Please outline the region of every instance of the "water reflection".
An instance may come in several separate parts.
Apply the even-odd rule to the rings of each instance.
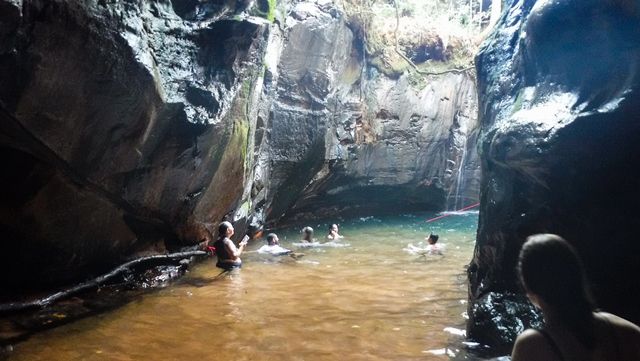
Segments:
[[[423,223],[429,215],[408,215],[386,218],[365,217],[340,223],[343,247],[302,248],[294,245],[300,238],[299,229],[278,231],[283,246],[305,254],[298,259],[251,253],[263,245],[257,242],[250,245],[242,270],[221,274],[212,261],[200,264],[185,277],[170,287],[155,293],[148,294],[118,310],[87,319],[40,334],[17,346],[10,359],[18,360],[189,360],[337,360],[442,360],[458,353],[448,346],[461,339],[465,321],[467,290],[464,269],[472,254],[478,215],[454,215],[430,224]],[[403,251],[407,244],[420,242],[428,232],[440,233],[440,242],[447,245],[444,256],[416,256]],[[317,238],[323,237],[328,224],[314,224]]]

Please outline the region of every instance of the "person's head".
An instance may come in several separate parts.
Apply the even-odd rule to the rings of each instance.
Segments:
[[[222,238],[225,237],[229,237],[233,236],[234,232],[234,230],[233,226],[230,222],[226,221],[225,221],[221,223],[220,224],[218,228],[218,237]]]
[[[338,230],[338,225],[336,224],[332,224],[329,229],[330,233],[333,232],[338,233],[339,229]]]
[[[430,245],[436,244],[439,238],[440,237],[436,234],[430,234],[427,240]]]
[[[594,337],[589,332],[589,324],[592,319],[592,313],[595,308],[588,287],[582,263],[573,247],[560,236],[552,234],[537,234],[528,237],[520,252],[518,266],[518,273],[522,284],[530,300],[545,312],[545,308],[551,308],[585,345],[591,345]]]
[[[279,244],[279,240],[277,235],[274,233],[269,233],[266,237],[266,241],[268,245],[275,245]]]
[[[312,227],[307,226],[302,229],[303,237],[303,239],[307,241],[311,241],[313,237],[313,233],[314,231]]]

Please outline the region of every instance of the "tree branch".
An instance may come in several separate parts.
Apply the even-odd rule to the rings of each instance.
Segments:
[[[23,302],[16,302],[0,304],[0,313],[12,312],[43,308],[55,302],[85,290],[100,286],[110,279],[122,273],[129,271],[131,267],[147,262],[156,261],[173,261],[195,256],[200,256],[208,254],[204,251],[197,250],[195,251],[187,251],[164,255],[155,255],[142,257],[125,263],[117,267],[111,271],[98,277],[67,289],[56,292],[45,297],[33,301]]]

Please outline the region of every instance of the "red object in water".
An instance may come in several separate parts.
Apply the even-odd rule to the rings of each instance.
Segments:
[[[214,255],[216,251],[216,248],[213,246],[207,246],[206,249],[207,252],[211,253],[211,255]]]
[[[448,213],[450,214],[445,214],[437,217],[426,220],[427,223],[435,221],[448,216],[452,215],[452,213]],[[456,211],[457,212],[466,211],[466,210],[474,208],[480,205],[479,201],[478,203],[465,207]]]

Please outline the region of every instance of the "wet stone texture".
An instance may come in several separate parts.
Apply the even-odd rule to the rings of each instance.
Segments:
[[[215,6],[186,1],[4,1],[0,1],[0,154],[7,168],[0,177],[1,206],[0,229],[2,236],[0,258],[0,282],[3,291],[76,281],[111,267],[138,251],[157,252],[202,240],[207,234],[206,228],[227,216],[245,223],[250,213],[237,214],[241,204],[250,202],[253,157],[247,150],[255,130],[255,119],[247,116],[261,67],[268,26],[263,18],[231,20],[247,9],[243,2],[228,1]]]
[[[461,208],[477,201],[479,184],[479,168],[475,146],[478,130],[475,78],[468,72],[426,76],[404,74],[395,79],[387,77],[369,63],[363,52],[362,40],[354,35],[341,12],[328,2],[301,2],[293,6],[278,46],[282,48],[278,65],[273,67],[274,77],[273,105],[268,117],[269,126],[268,147],[263,150],[263,160],[270,163],[268,189],[272,196],[267,202],[265,209],[270,220],[285,222],[320,217],[333,217],[344,215],[390,213],[401,211],[434,210]]]
[[[637,205],[640,200],[640,184],[634,170],[640,165],[640,9],[637,2],[627,1],[512,1],[494,32],[484,44],[477,58],[479,102],[481,127],[479,148],[482,168],[480,221],[476,249],[469,271],[470,287],[470,319],[468,335],[480,342],[508,349],[520,329],[537,324],[524,299],[517,284],[515,269],[518,252],[527,235],[548,232],[560,234],[575,246],[584,260],[597,302],[602,309],[618,314],[638,323],[640,319],[640,284],[637,280],[640,264],[637,260],[640,248],[635,227],[640,221]]]

